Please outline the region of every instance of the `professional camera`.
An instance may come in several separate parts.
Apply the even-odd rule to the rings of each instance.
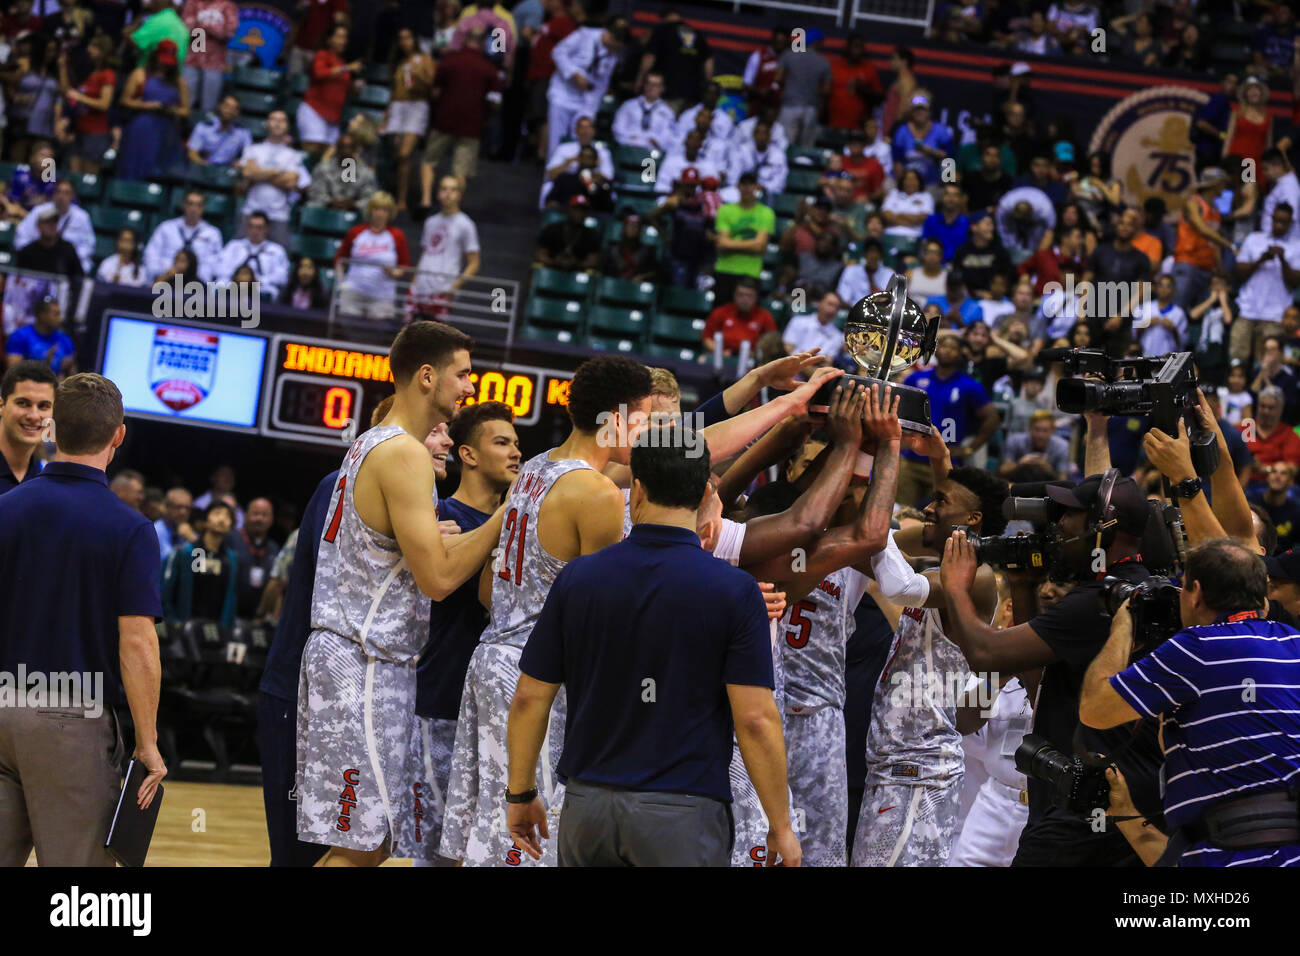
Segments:
[[[1073,414],[1092,412],[1110,415],[1150,415],[1152,426],[1173,437],[1177,437],[1179,418],[1185,419],[1190,440],[1192,462],[1197,475],[1208,479],[1218,466],[1218,444],[1213,432],[1202,427],[1196,413],[1199,403],[1197,379],[1191,352],[1170,353],[1164,356],[1114,359],[1097,349],[1049,349],[1040,353],[1043,362],[1062,362],[1070,376],[1089,375],[1099,377],[1102,381],[1074,377],[1064,378],[1057,383],[1056,397],[1059,410]]]
[[[977,561],[1005,570],[1046,571],[1056,564],[1060,552],[1061,536],[1055,524],[1066,510],[1048,497],[1009,496],[1003,501],[1003,515],[1009,521],[1026,521],[1041,529],[1028,534],[975,537],[965,527],[958,529],[965,531],[975,551]],[[1035,489],[1047,483],[1032,483]],[[1015,486],[1023,489],[1027,485]]]
[[[1060,809],[1087,815],[1097,808],[1106,809],[1109,805],[1109,785],[1104,773],[1110,762],[1091,753],[1085,756],[1067,755],[1056,749],[1046,739],[1034,734],[1027,734],[1015,753],[1015,764],[1018,770],[1028,776],[1046,783],[1050,786],[1052,803]]]
[[[1129,600],[1129,608],[1133,624],[1133,660],[1142,657],[1182,629],[1180,602],[1181,589],[1165,577],[1153,576],[1136,583],[1126,582],[1109,575],[1103,581],[1102,601],[1107,615],[1113,617],[1125,600]]]

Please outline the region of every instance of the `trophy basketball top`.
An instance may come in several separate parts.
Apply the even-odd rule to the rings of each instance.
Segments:
[[[850,309],[845,326],[845,349],[868,377],[887,381],[917,361],[928,361],[936,348],[938,320],[926,318],[908,295],[906,277],[896,273],[890,280],[885,290],[864,296]]]

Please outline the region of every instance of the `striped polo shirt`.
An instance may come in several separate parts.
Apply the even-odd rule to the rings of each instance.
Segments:
[[[1188,627],[1110,680],[1116,692],[1138,712],[1147,716],[1163,715],[1164,781],[1165,818],[1173,828],[1197,822],[1207,809],[1222,801],[1300,785],[1300,632],[1281,623],[1260,619],[1256,611],[1222,615],[1214,624]],[[1300,845],[1258,850],[1222,851],[1203,842],[1194,844],[1182,855],[1181,866],[1300,866]]]

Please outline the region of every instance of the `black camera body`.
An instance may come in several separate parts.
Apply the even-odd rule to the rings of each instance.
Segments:
[[[1044,738],[1034,734],[1027,734],[1015,752],[1016,768],[1025,775],[1046,783],[1050,787],[1052,804],[1063,810],[1087,815],[1098,808],[1105,809],[1109,806],[1109,786],[1105,772],[1110,763],[1103,758],[1091,754],[1084,756],[1064,754]]]
[[[977,561],[1000,569],[1047,573],[1057,564],[1063,539],[1055,525],[1067,510],[1048,497],[1024,497],[1010,496],[1003,501],[1003,515],[1009,521],[1026,521],[1046,529],[1027,534],[1015,535],[972,536],[966,528],[958,529],[965,531],[975,551]]]
[[[1126,582],[1109,575],[1103,581],[1102,599],[1106,614],[1113,617],[1125,600],[1129,600],[1129,608],[1133,624],[1133,652],[1130,660],[1140,659],[1182,629],[1180,601],[1181,589],[1165,577],[1151,576],[1137,583]]]
[[[1192,352],[1178,352],[1156,357],[1113,359],[1098,349],[1052,349],[1041,352],[1042,361],[1061,361],[1070,376],[1092,375],[1103,379],[1099,382],[1077,377],[1063,378],[1057,383],[1056,400],[1061,411],[1073,414],[1089,412],[1111,415],[1150,415],[1152,426],[1173,437],[1177,437],[1180,417],[1186,422],[1191,448],[1192,463],[1197,474],[1207,480],[1218,467],[1218,444],[1213,432],[1202,427],[1196,414],[1199,402],[1197,377]]]

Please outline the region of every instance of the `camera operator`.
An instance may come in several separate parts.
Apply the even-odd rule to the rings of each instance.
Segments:
[[[1161,718],[1166,760],[1163,801],[1167,825],[1174,828],[1162,864],[1188,866],[1300,866],[1300,804],[1293,782],[1300,772],[1300,631],[1263,618],[1269,581],[1264,560],[1248,546],[1230,538],[1211,539],[1190,552],[1185,563],[1185,585],[1179,598],[1183,628],[1133,664],[1134,628],[1127,599],[1115,614],[1108,641],[1089,666],[1081,690],[1079,716],[1085,726],[1110,729],[1145,716]]]
[[[1137,805],[1159,818],[1158,774],[1161,757],[1153,722],[1105,733],[1082,728],[1078,719],[1079,692],[1086,668],[1106,642],[1111,627],[1102,602],[1107,574],[1134,584],[1149,577],[1139,547],[1149,521],[1149,505],[1134,481],[1113,471],[1087,478],[1073,489],[1048,485],[1045,493],[1065,511],[1057,523],[1063,540],[1053,570],[1056,577],[1073,576],[1079,583],[1056,603],[1040,612],[1035,577],[1017,569],[1008,573],[1016,625],[1003,631],[987,625],[975,609],[971,595],[977,561],[973,544],[959,531],[947,540],[940,574],[948,604],[946,635],[962,649],[973,671],[1018,672],[1045,665],[1035,711],[1034,732],[1064,754],[1097,752],[1109,755],[1125,774]],[[1086,815],[1056,806],[1047,782],[1029,779],[1029,816],[1013,866],[1136,865],[1142,863],[1116,828],[1097,824],[1097,814]],[[1114,482],[1107,500],[1103,500],[1103,486]]]

